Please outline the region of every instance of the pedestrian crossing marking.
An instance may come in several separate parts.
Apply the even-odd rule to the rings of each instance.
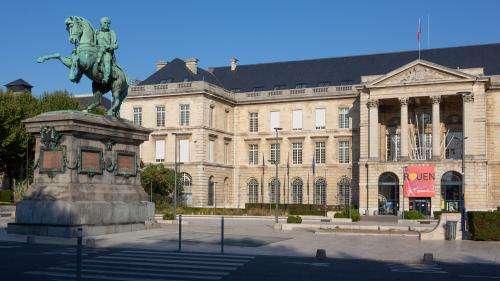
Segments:
[[[388,265],[392,272],[413,273],[434,273],[438,274],[449,273],[442,269],[436,264],[414,263],[392,263]]]
[[[122,250],[115,252],[99,252],[103,254],[91,257],[85,257],[82,262],[82,280],[132,281],[187,280],[220,280],[251,260],[255,257],[246,255],[223,255],[204,253],[186,253],[151,251],[133,250]],[[71,279],[75,278],[76,270],[76,265],[73,260],[72,262],[39,270],[29,271],[24,273],[32,276],[41,278],[40,280]]]

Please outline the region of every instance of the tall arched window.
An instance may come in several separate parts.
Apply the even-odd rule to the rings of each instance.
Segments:
[[[339,197],[338,195],[339,201],[339,205],[343,207],[348,207],[351,203],[351,194],[350,183],[350,179],[345,176],[343,176],[338,183],[338,187]]]
[[[302,204],[303,200],[303,182],[301,178],[295,178],[292,183],[292,203],[295,204]]]
[[[442,175],[441,184],[441,195],[444,201],[444,209],[448,211],[459,211],[461,203],[462,183],[462,176],[460,173],[453,171],[449,171]]]
[[[257,180],[255,178],[251,178],[248,182],[247,184],[248,190],[248,202],[251,203],[258,203],[259,184]]]
[[[207,205],[212,206],[214,205],[215,201],[215,189],[215,184],[213,178],[213,176],[210,176],[208,182],[207,199]]]
[[[322,205],[326,203],[326,183],[325,179],[321,178],[320,178],[316,180],[315,185],[315,189],[314,200],[315,204],[320,204]]]
[[[192,205],[192,177],[187,173],[186,172],[182,172],[180,176],[180,182],[183,194],[183,201],[188,205]]]
[[[381,174],[379,178],[379,184],[378,188],[379,192],[378,199],[378,213],[381,215],[397,215],[397,211],[399,207],[399,182],[398,178],[394,173],[390,172],[386,172]]]
[[[279,179],[277,180],[274,178],[272,178],[269,182],[268,186],[269,188],[269,202],[272,203],[280,202],[280,183]],[[277,202],[276,200],[277,198]]]

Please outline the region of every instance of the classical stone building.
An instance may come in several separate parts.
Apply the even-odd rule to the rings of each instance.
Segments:
[[[172,168],[177,153],[187,203],[194,206],[243,207],[249,202],[271,202],[340,205],[354,204],[366,215],[395,214],[403,209],[417,209],[427,214],[442,209],[458,209],[463,185],[466,209],[473,210],[493,209],[500,205],[500,151],[496,148],[500,143],[500,54],[500,44],[492,44],[424,50],[420,55],[415,51],[248,65],[238,65],[237,59],[231,59],[230,66],[201,69],[196,59],[159,62],[155,73],[139,84],[130,88],[129,95],[121,110],[121,117],[155,130],[141,147],[141,158],[146,163],[163,163]],[[402,173],[405,167],[430,167],[433,192],[425,197],[418,195],[403,197],[403,180],[420,180],[419,176]],[[275,159],[278,163],[278,185],[275,181]],[[275,127],[281,128],[276,136]]]

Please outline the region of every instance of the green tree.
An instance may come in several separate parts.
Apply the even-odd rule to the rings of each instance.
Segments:
[[[41,112],[47,112],[61,110],[80,110],[80,105],[78,101],[73,97],[65,90],[61,91],[57,91],[49,93],[45,92],[40,99],[39,102]]]
[[[27,177],[26,168],[26,156],[28,144],[31,149],[34,147],[34,139],[26,132],[24,124],[20,121],[37,115],[40,111],[37,99],[29,93],[6,93],[0,91],[0,172],[5,173],[8,178],[23,178]],[[32,160],[33,151],[28,153]]]
[[[153,197],[155,203],[171,203],[173,200],[175,177],[175,172],[172,170],[167,168],[162,164],[149,164],[144,167],[140,173],[141,177],[141,183],[144,189],[149,196],[152,187]],[[182,193],[182,189],[180,184],[178,184],[178,199]]]

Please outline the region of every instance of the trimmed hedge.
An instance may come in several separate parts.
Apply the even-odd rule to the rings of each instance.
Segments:
[[[0,202],[12,202],[13,191],[9,189],[4,189],[0,190]]]
[[[468,213],[468,228],[470,233],[473,240],[482,241],[500,241],[500,211],[492,211],[488,212],[484,211],[472,211]]]
[[[411,220],[415,220],[424,219],[425,217],[421,212],[413,210],[408,210],[410,211],[404,211],[404,219]]]
[[[307,204],[278,204],[278,213],[281,215],[311,215],[322,216],[326,213],[323,205]],[[276,204],[264,203],[248,203],[244,205],[248,215],[261,215],[255,213],[261,213],[264,215],[273,215],[275,208]],[[326,206],[326,211],[336,211],[340,210],[340,207],[335,205],[330,205]],[[268,212],[271,208],[271,213]]]
[[[302,218],[299,216],[289,215],[287,219],[287,223],[294,224],[300,224],[302,222]]]
[[[165,213],[163,216],[163,220],[174,220],[176,219],[173,213]]]
[[[441,216],[442,213],[460,213],[456,211],[451,211],[443,210],[441,211],[434,211],[433,213],[434,219],[435,219],[439,220]]]
[[[359,210],[357,209],[351,209],[351,213],[349,215],[349,208],[342,210],[342,212],[338,212],[334,214],[334,218],[351,218],[353,222],[360,221],[360,217]]]

